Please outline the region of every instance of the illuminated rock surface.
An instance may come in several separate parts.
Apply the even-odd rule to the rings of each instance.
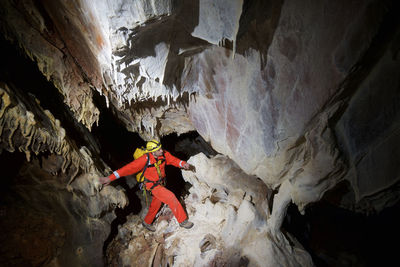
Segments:
[[[1,205],[2,227],[16,236],[6,236],[1,241],[3,264],[30,264],[34,266],[100,266],[107,262],[111,266],[222,266],[312,266],[315,259],[331,260],[334,256],[304,248],[292,234],[282,228],[294,214],[286,216],[292,204],[303,215],[312,203],[326,203],[365,215],[374,215],[396,205],[400,197],[398,157],[400,153],[399,70],[399,7],[397,1],[282,1],[201,0],[197,1],[88,0],[20,1],[3,0],[0,5],[0,29],[3,48],[0,81],[0,149],[6,184]],[[188,230],[181,230],[167,207],[158,215],[156,234],[144,232],[140,223],[147,206],[132,177],[102,189],[97,179],[131,161],[134,148],[152,138],[163,138],[165,146],[184,156],[198,168],[196,173],[184,172],[180,193],[195,228]],[[26,213],[35,225],[45,225],[58,235],[49,237],[51,231],[30,230],[26,221],[17,227],[11,221],[25,220],[18,213]],[[25,237],[31,244],[40,239],[37,246],[20,245]],[[178,140],[175,146],[168,147],[170,140]],[[346,265],[332,259],[331,265]]]

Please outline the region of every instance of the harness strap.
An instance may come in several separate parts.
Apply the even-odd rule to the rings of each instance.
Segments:
[[[156,167],[156,169],[160,180],[162,177],[160,167],[160,166],[165,160],[164,161],[160,160],[155,163],[154,162],[154,166]]]
[[[156,167],[156,168],[162,164],[164,161],[165,163],[165,159],[163,159],[165,158],[161,159],[152,164],[148,165],[148,167]]]
[[[145,166],[140,177],[139,181],[141,181],[144,176],[144,174],[146,170],[149,165],[150,161],[149,153],[146,153],[147,159],[146,165]]]
[[[154,189],[156,187],[160,185],[164,185],[165,181],[165,179],[163,178],[158,179],[160,180],[154,181],[149,180],[146,178],[145,177],[143,182],[146,183],[153,183],[152,187],[148,190],[150,191]]]
[[[161,171],[159,166],[165,161],[165,157],[163,153],[164,158],[161,159],[152,164],[149,164],[150,160],[148,153],[147,154],[148,160],[146,165],[142,173],[141,179],[144,175],[144,173],[147,167],[156,167],[159,178],[157,181],[153,181],[149,180],[145,177],[144,176],[143,183],[153,183],[152,187],[148,190],[150,191],[153,190],[156,186],[165,184],[165,180],[161,175]],[[145,189],[145,186],[144,187]]]

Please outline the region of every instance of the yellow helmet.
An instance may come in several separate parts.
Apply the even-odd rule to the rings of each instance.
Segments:
[[[158,141],[154,139],[152,140],[147,142],[146,146],[146,150],[149,152],[154,152],[161,148],[161,143]]]

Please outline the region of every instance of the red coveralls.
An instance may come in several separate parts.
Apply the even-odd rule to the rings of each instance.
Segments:
[[[169,206],[177,220],[179,224],[188,218],[182,206],[174,194],[174,193],[167,189],[162,185],[158,185],[152,189],[152,201],[150,205],[149,210],[144,220],[147,224],[151,224],[161,206],[161,203],[165,203]],[[111,174],[108,178],[112,181],[120,177],[134,174],[143,170],[147,162],[147,156],[145,155],[129,163]],[[150,160],[150,165],[161,159],[165,159],[166,160],[159,166],[162,178],[165,178],[165,164],[172,165],[176,167],[182,167],[186,162],[179,159],[173,156],[168,152],[164,150],[164,154],[156,159],[152,153],[148,153]],[[151,167],[149,166],[144,173],[144,177],[148,180],[157,182],[159,178],[156,167]],[[144,184],[149,191],[153,185],[150,181]]]

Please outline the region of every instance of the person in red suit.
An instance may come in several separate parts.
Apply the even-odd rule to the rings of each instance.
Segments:
[[[154,232],[156,230],[152,223],[156,215],[160,208],[162,203],[167,204],[173,213],[180,226],[189,229],[193,227],[193,223],[187,219],[187,215],[174,193],[164,187],[165,181],[165,166],[166,164],[181,168],[188,170],[193,168],[195,168],[186,162],[175,157],[167,151],[163,150],[159,141],[155,140],[152,140],[146,143],[146,153],[140,157],[117,170],[107,177],[100,177],[100,182],[104,185],[108,185],[110,182],[125,176],[137,173],[144,170],[144,185],[148,191],[151,191],[152,195],[152,200],[147,214],[142,223],[143,226],[150,231]]]

